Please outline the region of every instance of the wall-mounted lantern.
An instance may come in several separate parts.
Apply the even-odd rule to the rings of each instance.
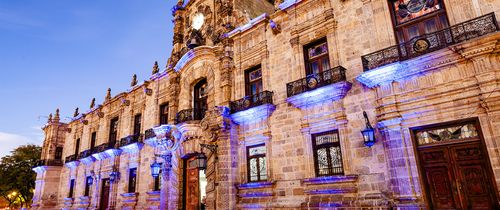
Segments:
[[[110,182],[114,183],[116,181],[119,179],[119,172],[117,168],[115,167],[113,167],[113,171],[110,173],[109,178]]]
[[[365,120],[366,124],[366,128],[363,130],[361,132],[363,136],[365,146],[366,146],[370,147],[374,145],[376,141],[375,136],[375,131],[373,127],[372,127],[370,123],[366,112],[364,110],[363,113]]]
[[[159,177],[160,170],[161,168],[161,164],[156,161],[156,158],[155,161],[150,165],[151,169],[151,173],[152,177],[157,178],[155,177]]]
[[[214,144],[200,144],[201,149],[201,153],[198,154],[196,158],[197,164],[199,170],[206,170],[207,166],[208,159],[204,152],[203,151],[204,148],[208,149],[212,154],[216,155],[217,148],[218,146]]]
[[[87,176],[86,181],[87,185],[92,185],[93,183],[93,177],[91,176]]]

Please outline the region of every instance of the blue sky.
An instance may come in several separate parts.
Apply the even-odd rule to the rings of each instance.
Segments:
[[[165,64],[171,50],[172,34],[171,9],[176,2],[175,0],[42,0],[0,0],[0,157],[8,154],[10,150],[22,144],[33,143],[41,145],[43,138],[41,127],[46,121],[46,116],[57,108],[61,108],[61,118],[66,119],[71,116],[77,106],[83,111],[88,110],[91,99],[95,96],[98,104],[102,102],[108,87],[112,89],[113,94],[125,91],[129,86],[132,75],[137,73],[139,82],[149,78],[154,61],[158,60],[162,68]]]

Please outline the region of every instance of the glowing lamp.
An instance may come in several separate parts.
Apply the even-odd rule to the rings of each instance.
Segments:
[[[109,178],[110,182],[114,183],[116,181],[119,179],[119,173],[117,169],[115,168],[112,169],[114,170],[110,173]]]
[[[88,185],[92,185],[93,183],[93,178],[90,176],[88,176],[86,180],[87,184]]]
[[[376,141],[375,136],[375,131],[373,127],[372,127],[370,123],[367,115],[365,111],[363,111],[363,113],[365,120],[366,124],[366,128],[363,130],[361,132],[363,136],[364,141],[364,145],[370,147],[374,145]]]
[[[151,169],[151,173],[152,177],[157,178],[155,177],[159,177],[160,170],[161,168],[161,164],[159,163],[155,160],[154,163],[153,163],[150,165]]]
[[[197,164],[198,169],[201,170],[205,170],[207,167],[207,158],[204,153],[199,153],[196,158]]]

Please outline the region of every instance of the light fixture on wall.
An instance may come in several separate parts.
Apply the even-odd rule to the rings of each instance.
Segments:
[[[116,181],[120,178],[119,177],[120,174],[117,168],[115,167],[112,168],[114,169],[110,172],[109,177],[110,182],[114,183]]]
[[[88,176],[86,179],[87,186],[88,185],[92,185],[93,183],[93,177],[92,176]]]
[[[155,161],[150,165],[151,169],[151,173],[152,177],[157,178],[155,177],[159,177],[160,170],[161,168],[161,164],[156,161],[156,158]]]
[[[204,152],[203,153],[203,148],[209,149],[212,154],[216,154],[217,148],[219,146],[212,144],[200,144],[201,149],[201,153],[198,154],[196,158],[198,170],[206,170],[207,166],[208,159]]]
[[[366,112],[364,111],[363,110],[364,119],[365,117],[366,128],[363,130],[361,132],[363,136],[365,146],[366,146],[370,147],[374,145],[376,141],[375,136],[375,131],[373,127],[372,127],[370,123]]]

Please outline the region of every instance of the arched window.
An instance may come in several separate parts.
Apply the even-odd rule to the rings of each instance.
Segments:
[[[412,38],[441,30],[449,26],[444,6],[442,0],[389,0],[389,4],[391,9],[392,17],[395,28],[395,32],[399,43],[410,41]]]
[[[194,116],[195,119],[202,119],[204,116],[204,114],[208,107],[207,103],[208,95],[207,84],[207,80],[205,79],[201,79],[194,87],[194,95],[193,93],[194,98],[193,102]]]

